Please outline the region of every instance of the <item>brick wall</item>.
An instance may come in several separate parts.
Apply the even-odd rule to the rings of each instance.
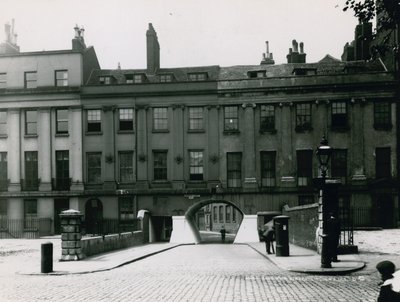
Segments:
[[[99,254],[105,252],[121,249],[133,246],[142,244],[144,243],[143,232],[141,231],[134,232],[129,232],[118,234],[114,234],[110,235],[93,237],[87,238],[82,238],[81,242],[82,252],[85,256],[89,256]]]
[[[318,226],[318,204],[309,204],[311,205],[298,206],[290,208],[289,206],[285,205],[283,208],[283,215],[286,215],[290,217],[289,222],[289,239],[290,243],[310,249],[317,250],[316,233]]]

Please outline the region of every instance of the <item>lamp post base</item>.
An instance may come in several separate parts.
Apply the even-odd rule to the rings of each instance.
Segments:
[[[321,258],[321,268],[330,268],[332,267],[331,262],[331,255],[329,249],[329,237],[327,234],[323,234],[321,235],[322,239]]]

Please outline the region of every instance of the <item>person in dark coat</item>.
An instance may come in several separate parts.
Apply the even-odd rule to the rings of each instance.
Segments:
[[[395,272],[395,265],[390,261],[383,261],[378,263],[376,267],[381,275],[382,283],[377,301],[380,302],[393,302],[400,301],[400,272]]]
[[[331,257],[332,262],[337,262],[339,261],[337,257],[338,253],[338,249],[340,238],[341,228],[339,219],[331,212],[327,220],[327,232],[329,236],[329,249]]]
[[[275,253],[273,243],[275,236],[274,226],[268,226],[264,232],[263,231],[263,236],[266,246],[266,252],[269,254]],[[271,249],[272,247],[272,251],[271,253]]]
[[[221,238],[222,242],[225,242],[226,232],[225,228],[223,225],[220,231],[221,235]]]

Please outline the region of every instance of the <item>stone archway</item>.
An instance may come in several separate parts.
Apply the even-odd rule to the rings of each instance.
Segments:
[[[184,216],[173,216],[173,229],[170,241],[172,243],[193,243],[197,244],[201,242],[200,233],[196,225],[194,218],[195,213],[204,206],[213,203],[223,203],[232,206],[242,214],[243,218],[235,239],[234,243],[258,242],[259,240],[257,226],[257,215],[247,215],[236,205],[228,200],[218,199],[208,199],[199,201],[188,208]]]

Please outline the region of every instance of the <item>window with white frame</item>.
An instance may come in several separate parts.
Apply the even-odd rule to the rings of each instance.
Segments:
[[[227,153],[227,175],[228,187],[241,187],[242,183],[241,181],[242,177],[242,153],[240,152],[230,152],[232,153]]]
[[[68,122],[69,110],[67,109],[57,109],[56,112],[56,121],[57,119],[56,126],[56,133],[60,134],[64,134],[68,133]]]
[[[122,131],[132,131],[133,129],[133,114],[134,112],[132,108],[127,108],[125,109],[119,109],[119,130]]]
[[[134,181],[133,164],[133,151],[120,151],[119,154],[119,162],[120,182],[123,183],[130,183]]]
[[[188,168],[190,169],[189,174],[189,179],[192,180],[203,180],[203,175],[204,171],[203,166],[203,151],[190,151],[189,154],[190,167]]]
[[[101,130],[101,110],[99,109],[89,109],[91,110],[87,110],[87,132],[100,132]]]
[[[260,155],[261,155],[261,178],[262,186],[265,187],[274,187],[276,183],[276,152],[274,151],[262,151]]]
[[[3,89],[7,87],[7,74],[5,73],[0,73],[0,89]]]
[[[68,86],[68,71],[66,70],[58,70],[56,71],[55,72],[55,84],[57,87]]]
[[[26,110],[25,113],[25,134],[28,135],[36,135],[37,133],[37,111],[35,110]]]
[[[203,107],[189,107],[189,130],[202,130],[204,129],[203,114]]]
[[[164,107],[160,108],[153,108],[153,130],[168,130],[168,109]]]
[[[7,111],[0,111],[0,136],[5,135],[7,135]]]
[[[35,71],[31,71],[33,72],[25,72],[24,77],[24,87],[27,88],[37,88],[37,72]]]

